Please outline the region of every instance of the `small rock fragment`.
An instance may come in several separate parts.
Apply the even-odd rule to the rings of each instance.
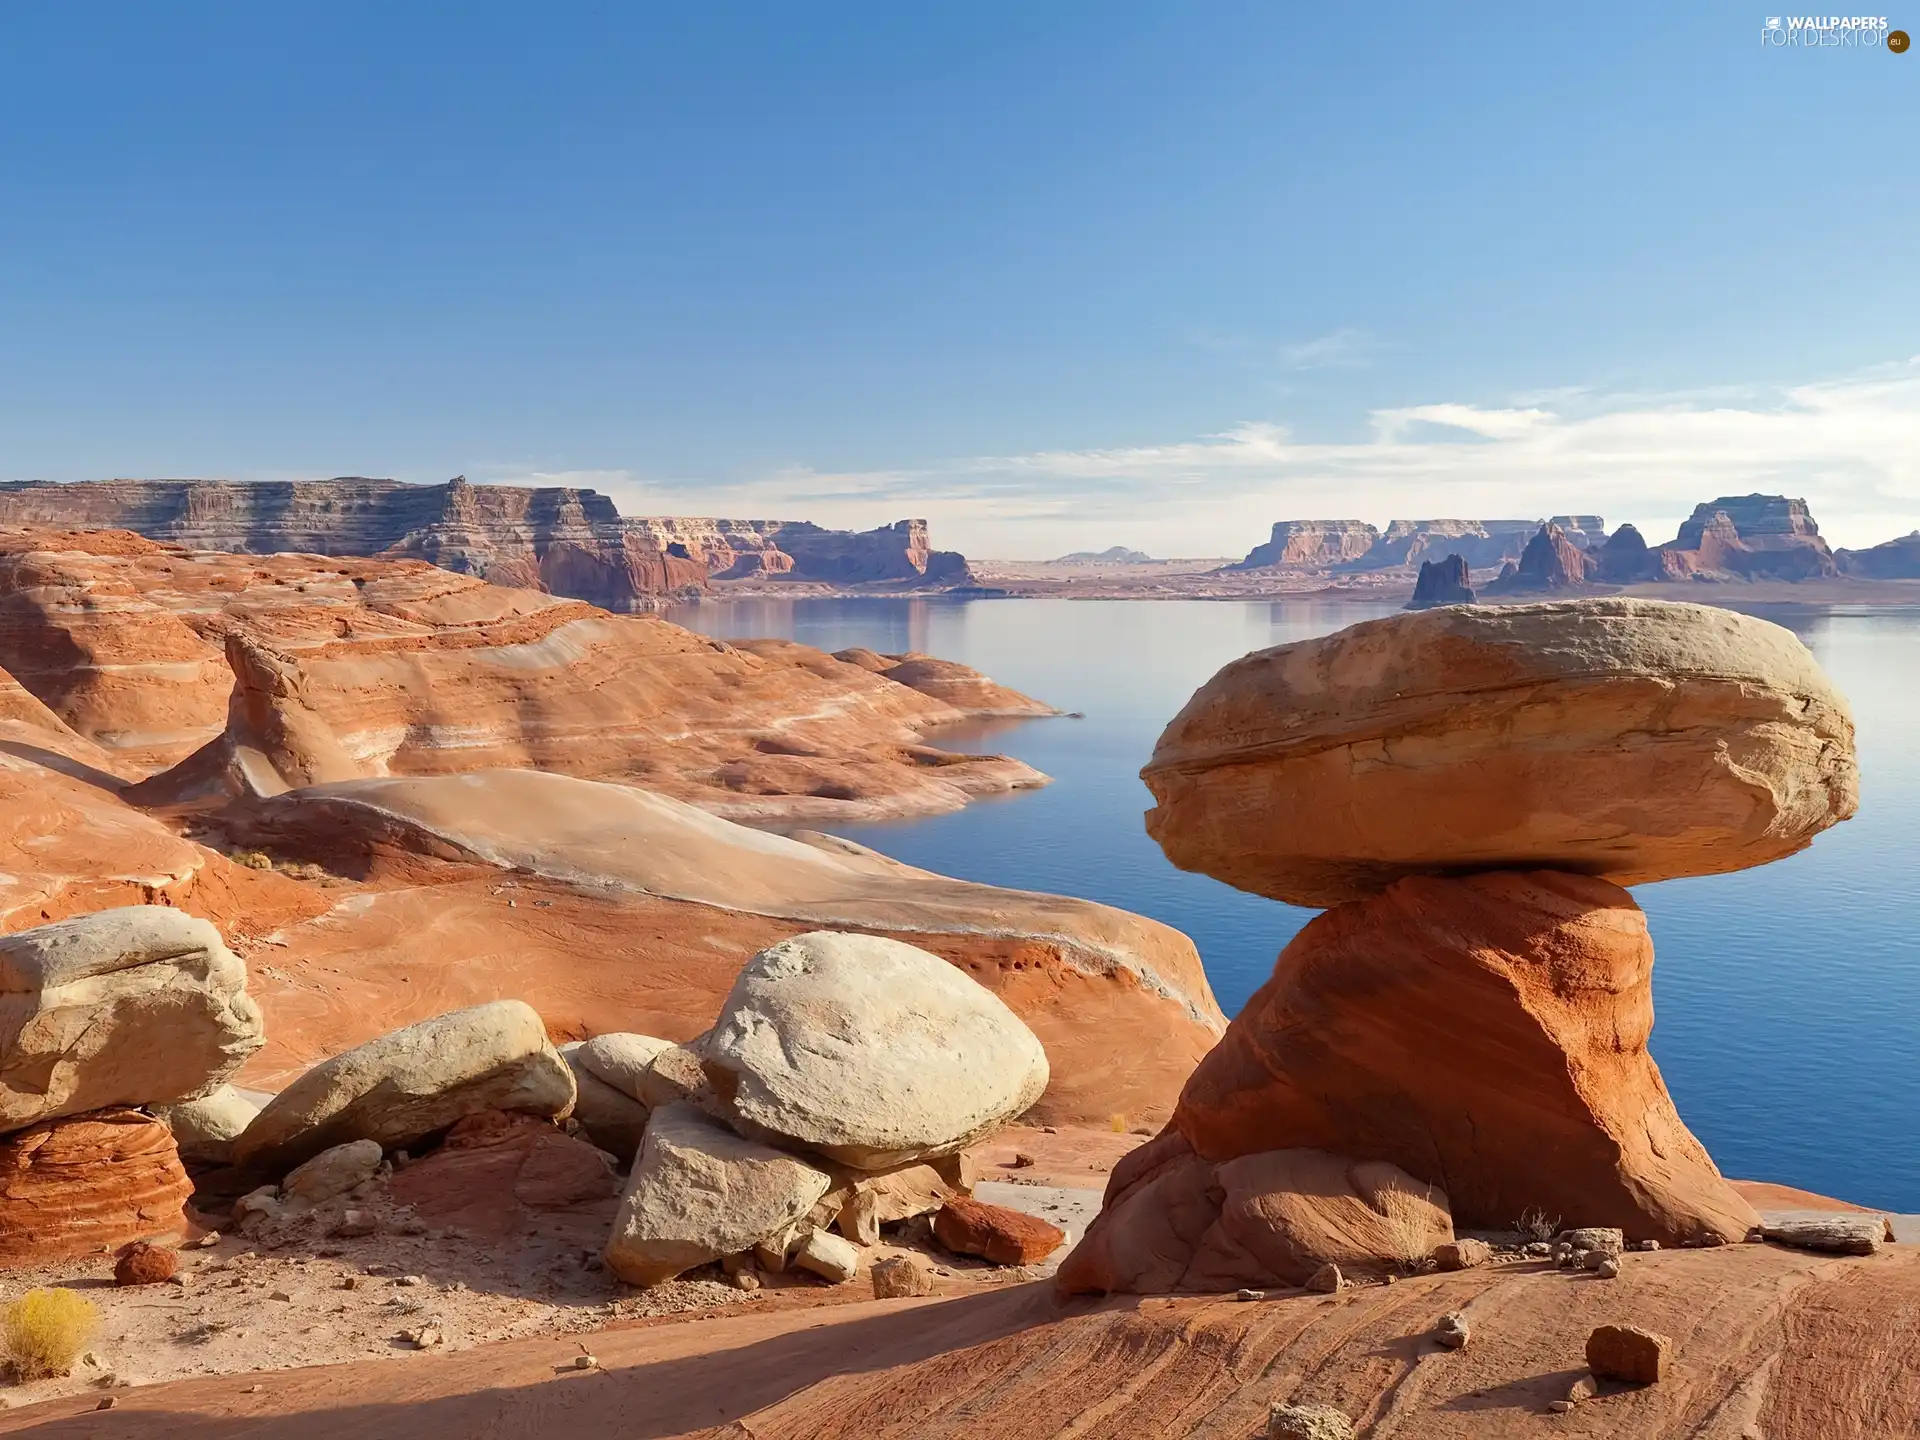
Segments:
[[[444,1334],[440,1326],[433,1324],[427,1324],[403,1332],[399,1338],[417,1349],[425,1349],[437,1347],[444,1343]]]
[[[198,1248],[211,1248],[218,1245],[222,1238],[221,1232],[215,1231],[209,1231],[194,1242]]]
[[[573,1358],[572,1367],[578,1371],[584,1371],[596,1369],[599,1365],[598,1358],[590,1353],[583,1353]]]
[[[1313,1404],[1300,1405],[1276,1403],[1270,1408],[1266,1432],[1267,1440],[1353,1440],[1356,1434],[1352,1420],[1342,1411],[1332,1406]]]
[[[292,1297],[289,1292],[282,1290],[275,1290],[270,1293],[268,1297],[270,1301],[291,1303]]]
[[[1548,1403],[1546,1408],[1550,1413],[1561,1414],[1568,1413],[1574,1409],[1573,1402],[1563,1399],[1558,1399]]]
[[[373,1210],[350,1208],[342,1212],[341,1216],[328,1230],[329,1235],[342,1238],[355,1238],[373,1235],[378,1231],[378,1217]]]
[[[916,1255],[902,1255],[876,1261],[871,1270],[871,1279],[875,1299],[903,1298],[931,1295],[935,1286],[931,1265]]]
[[[1595,1377],[1637,1384],[1654,1384],[1662,1378],[1668,1365],[1672,1346],[1669,1338],[1638,1326],[1609,1324],[1597,1327],[1591,1332],[1586,1345],[1586,1356],[1589,1368]]]
[[[791,1264],[837,1284],[851,1280],[858,1271],[859,1253],[851,1243],[840,1237],[814,1228],[802,1239],[791,1260]]]
[[[1242,1288],[1237,1291],[1235,1296],[1236,1300],[1244,1302],[1265,1300],[1267,1295],[1265,1290],[1252,1288]]]
[[[165,1282],[175,1277],[178,1263],[175,1252],[140,1241],[124,1247],[114,1267],[113,1276],[115,1285],[121,1287]]]
[[[1471,1327],[1465,1316],[1459,1312],[1449,1312],[1440,1318],[1433,1332],[1434,1339],[1444,1347],[1457,1350],[1463,1347],[1470,1341]]]
[[[1660,1250],[1660,1242],[1656,1239],[1648,1239],[1639,1242],[1638,1248],[1644,1252],[1651,1252]]]
[[[1346,1282],[1338,1266],[1330,1262],[1323,1265],[1312,1274],[1304,1287],[1309,1291],[1317,1293],[1334,1293],[1340,1290]]]
[[[1595,1273],[1599,1279],[1609,1280],[1617,1278],[1621,1272],[1618,1260],[1608,1256],[1602,1260],[1600,1264],[1595,1267]]]
[[[1625,1248],[1624,1232],[1616,1227],[1581,1227],[1564,1232],[1560,1239],[1571,1246],[1576,1253],[1592,1250],[1601,1250],[1616,1254]]]

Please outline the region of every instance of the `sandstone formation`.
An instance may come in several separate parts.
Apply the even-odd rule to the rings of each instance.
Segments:
[[[1422,561],[1413,596],[1404,608],[1411,610],[1424,610],[1446,605],[1475,603],[1477,596],[1470,583],[1470,570],[1464,558],[1457,554],[1450,554],[1442,561]]]
[[[1863,550],[1843,549],[1835,552],[1836,567],[1842,575],[1876,579],[1920,579],[1920,528],[1911,533]]]
[[[1830,577],[1839,572],[1833,555],[1802,499],[1755,494],[1742,497],[1724,497],[1700,504],[1672,542],[1660,547],[1660,562],[1667,576],[1677,579],[1774,579],[1791,581]]]
[[[606,1084],[638,1100],[643,1094],[644,1077],[652,1063],[664,1052],[674,1048],[673,1042],[646,1035],[614,1032],[595,1036],[581,1043],[577,1050],[579,1064]]]
[[[0,937],[0,1132],[63,1116],[125,1104],[163,1104],[194,1098],[221,1086],[263,1042],[261,1014],[246,992],[246,969],[210,923],[165,907],[139,906],[105,911]]]
[[[621,517],[612,499],[587,489],[475,485],[460,476],[440,486],[345,477],[312,482],[244,483],[200,480],[0,483],[0,522],[74,529],[119,529],[198,550],[419,558],[452,571],[582,599],[614,611],[650,610],[663,595],[707,589],[710,576],[782,575],[837,584],[888,582],[935,586],[971,583],[963,556],[931,549],[925,521],[908,520],[857,535],[800,522]]]
[[[457,1121],[438,1148],[396,1172],[388,1188],[391,1199],[436,1226],[457,1227],[485,1240],[498,1241],[539,1224],[541,1216],[577,1207],[608,1205],[622,1187],[611,1156],[557,1129],[549,1119],[523,1114],[481,1109]]]
[[[827,1174],[773,1147],[742,1138],[682,1103],[656,1110],[647,1129],[645,1143],[635,1163],[604,1255],[609,1269],[628,1283],[649,1287],[690,1269],[743,1251],[805,1216],[831,1184]]]
[[[1539,866],[1598,875],[1622,884],[1735,870],[1792,854],[1857,806],[1851,713],[1801,643],[1787,630],[1732,611],[1646,601],[1604,599],[1492,608],[1450,608],[1362,623],[1327,637],[1260,651],[1224,667],[1167,727],[1142,775],[1157,800],[1147,828],[1175,864],[1290,903],[1322,907],[1374,894],[1400,875]]]
[[[572,1071],[549,1044],[538,1013],[521,1001],[503,1000],[440,1016],[394,1031],[316,1066],[270,1100],[233,1146],[236,1164],[281,1173],[331,1147],[357,1140],[371,1140],[388,1149],[410,1145],[478,1111],[493,1109],[551,1117],[569,1115],[575,1099]]]
[[[1591,577],[1605,583],[1624,585],[1666,578],[1659,554],[1650,550],[1639,530],[1631,524],[1622,524],[1602,545],[1588,555]]]
[[[1589,1369],[1597,1379],[1622,1381],[1634,1384],[1656,1384],[1665,1376],[1673,1346],[1671,1339],[1638,1326],[1609,1324],[1596,1327],[1589,1336],[1585,1352]]]
[[[302,668],[296,659],[260,644],[235,629],[224,636],[225,657],[234,677],[223,732],[177,765],[122,792],[128,802],[148,806],[172,806],[208,800],[223,801],[271,796],[299,787],[358,778],[371,772],[369,764],[348,754],[311,702]]]
[[[1680,1121],[1650,1056],[1652,947],[1642,913],[1625,892],[1603,881],[1551,872],[1505,873],[1450,879],[1415,877],[1398,882],[1377,899],[1340,906],[1312,920],[1281,955],[1273,973],[1190,1080],[1168,1130],[1116,1167],[1106,1209],[1083,1249],[1107,1226],[1167,1225],[1175,1196],[1206,1185],[1207,1176],[1169,1183],[1162,1175],[1303,1146],[1389,1162],[1440,1193],[1456,1225],[1502,1230],[1530,1209],[1562,1217],[1568,1224],[1619,1225],[1633,1241],[1741,1240],[1757,1219]]]
[[[1223,1291],[1305,1284],[1326,1265],[1345,1274],[1380,1276],[1410,1267],[1453,1236],[1446,1193],[1384,1160],[1360,1160],[1314,1148],[1255,1149],[1212,1160],[1197,1154],[1182,1134],[1171,1128],[1121,1162],[1112,1175],[1102,1213],[1059,1271],[1059,1284],[1069,1292]]]
[[[140,776],[204,753],[137,800],[158,805],[224,799],[240,758],[272,789],[274,770],[256,752],[288,762],[287,784],[324,775],[442,773],[505,765],[622,778],[748,818],[863,817],[957,809],[975,796],[1043,784],[1046,778],[1016,760],[933,750],[926,737],[969,716],[968,709],[799,645],[770,658],[643,616],[617,615],[529,590],[505,588],[410,561],[189,553],[116,532],[72,535],[0,530],[0,666],[68,731],[99,747],[113,775]],[[991,713],[1048,714],[1046,707],[976,677]],[[947,689],[959,695],[965,674],[954,668]],[[229,665],[229,633],[244,635]]]
[[[1047,1058],[1039,1042],[1004,1003],[935,955],[880,937],[814,932],[780,942],[755,956],[740,974],[700,1052],[722,1114],[742,1133],[794,1144],[857,1168],[874,1170],[950,1153],[1028,1109],[1047,1087]]]
[[[48,1121],[0,1137],[0,1266],[20,1266],[109,1249],[130,1241],[182,1234],[185,1228],[184,1206],[192,1190],[166,1125],[132,1109],[110,1108]]]
[[[1087,565],[1124,565],[1157,564],[1162,562],[1144,552],[1116,545],[1101,551],[1078,551],[1059,557],[1048,563],[1056,565],[1078,566]]]

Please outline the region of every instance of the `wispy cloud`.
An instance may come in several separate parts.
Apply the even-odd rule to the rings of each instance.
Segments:
[[[1364,368],[1372,363],[1382,346],[1377,337],[1365,329],[1344,327],[1311,339],[1282,346],[1279,353],[1282,364],[1289,369],[1299,371]]]
[[[1920,526],[1920,363],[1918,359],[1848,376],[1782,388],[1626,395],[1583,390],[1542,391],[1513,406],[1450,401],[1374,412],[1366,439],[1305,443],[1281,423],[1249,421],[1214,434],[1151,445],[976,457],[913,469],[830,474],[800,466],[723,485],[645,480],[624,471],[491,478],[594,485],[613,494],[627,513],[692,513],[795,517],[865,527],[913,513],[935,521],[938,541],[984,555],[1034,556],[1123,542],[1164,554],[1223,555],[1246,551],[1278,518],[1531,517],[1564,512],[1601,513],[1612,523],[1631,519],[1654,540],[1666,538],[1698,501],[1757,490],[1805,495],[1834,543],[1864,546]]]

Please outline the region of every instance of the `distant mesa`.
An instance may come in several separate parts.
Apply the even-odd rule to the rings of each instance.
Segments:
[[[459,476],[441,485],[416,485],[389,479],[343,478],[306,482],[258,483],[200,480],[29,481],[0,484],[0,522],[78,530],[118,529],[197,550],[252,554],[285,553],[416,559],[498,584],[540,590],[625,613],[655,610],[667,597],[708,592],[716,581],[808,582],[915,590],[966,587],[976,583],[964,555],[932,549],[926,521],[913,518],[865,532],[835,531],[802,521],[621,516],[611,498],[589,489],[476,485]]]
[[[1080,551],[1058,557],[1049,563],[1057,565],[1087,566],[1098,565],[1140,565],[1163,563],[1157,558],[1137,550],[1116,545],[1101,551]]]
[[[1840,550],[1834,553],[1840,574],[1875,579],[1920,579],[1920,529],[1909,534],[1864,550]]]
[[[1383,531],[1359,520],[1290,520],[1275,523],[1269,540],[1223,571],[1381,577],[1396,570],[1417,581],[1414,609],[1463,600],[1430,598],[1436,585],[1455,583],[1451,568],[1429,573],[1428,566],[1448,567],[1456,557],[1468,568],[1463,585],[1473,589],[1473,572],[1483,572],[1479,595],[1576,593],[1593,587],[1682,582],[1795,582],[1845,577],[1880,579],[1920,579],[1920,531],[1864,551],[1832,551],[1802,498],[1757,494],[1717,498],[1698,505],[1672,541],[1651,547],[1637,527],[1625,523],[1609,536],[1599,515],[1560,515],[1542,521],[1394,520]]]
[[[1256,547],[1241,561],[1223,568],[1229,571],[1280,570],[1325,570],[1344,573],[1412,567],[1429,559],[1458,553],[1472,569],[1494,568],[1509,560],[1517,561],[1542,522],[1535,520],[1428,519],[1391,521],[1384,531],[1359,520],[1282,521],[1275,524],[1269,542]],[[1552,520],[1578,549],[1601,543],[1605,525],[1600,516],[1555,516]]]

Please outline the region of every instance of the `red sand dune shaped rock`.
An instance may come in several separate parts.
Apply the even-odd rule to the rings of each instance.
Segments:
[[[177,1156],[171,1133],[163,1123],[132,1109],[108,1109],[39,1124],[0,1138],[0,1266],[30,1265],[118,1246],[129,1241],[184,1234],[184,1206],[193,1189]]]
[[[1652,949],[1642,912],[1620,888],[1586,877],[1539,872],[1402,880],[1377,899],[1341,906],[1314,919],[1282,953],[1271,976],[1192,1076],[1165,1133],[1115,1166],[1103,1212],[1083,1243],[1084,1267],[1062,1277],[1073,1288],[1101,1289],[1152,1269],[1131,1252],[1166,1230],[1191,1232],[1194,1184],[1171,1186],[1167,1168],[1303,1147],[1390,1162],[1447,1196],[1456,1225],[1507,1229],[1529,1208],[1560,1216],[1567,1225],[1618,1225],[1634,1240],[1742,1239],[1759,1217],[1726,1183],[1676,1113],[1645,1045],[1652,1025]],[[1116,1257],[1096,1268],[1103,1247]]]
[[[1147,828],[1175,864],[1290,903],[1319,907],[1366,897],[1405,874],[1536,867],[1599,875],[1622,884],[1738,870],[1792,854],[1857,807],[1857,772],[1850,710],[1799,640],[1782,627],[1728,611],[1650,601],[1594,599],[1497,608],[1453,607],[1365,622],[1326,637],[1261,651],[1228,665],[1200,689],[1167,728],[1142,774],[1157,801]]]

